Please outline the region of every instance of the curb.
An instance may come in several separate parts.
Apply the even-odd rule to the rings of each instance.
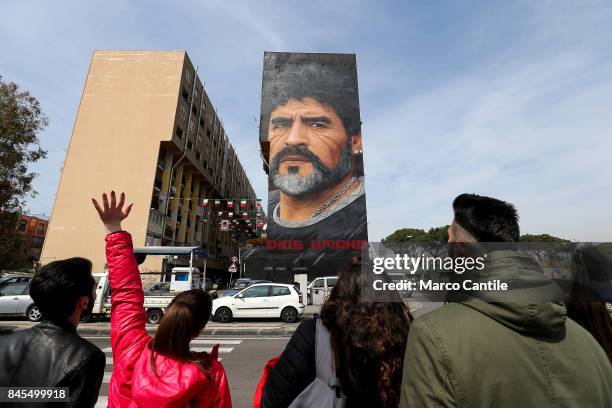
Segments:
[[[293,334],[297,327],[290,328],[283,328],[279,329],[275,328],[270,329],[264,328],[223,328],[205,329],[200,335],[207,336],[234,336],[238,335],[261,336],[279,336],[277,337],[290,336]],[[91,329],[85,328],[83,329],[78,329],[77,333],[81,335],[110,336],[110,328]],[[154,329],[147,328],[147,333],[151,335],[156,334]]]

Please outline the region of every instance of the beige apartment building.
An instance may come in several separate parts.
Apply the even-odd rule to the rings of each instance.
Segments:
[[[65,161],[41,257],[41,264],[78,255],[92,260],[94,273],[105,269],[104,230],[91,203],[91,198],[113,189],[118,192],[125,191],[128,201],[135,204],[123,228],[132,234],[135,247],[154,246],[202,246],[208,250],[207,271],[226,274],[231,257],[237,255],[240,241],[255,236],[256,228],[244,230],[238,235],[233,231],[222,231],[212,205],[202,206],[202,198],[228,200],[247,200],[250,212],[255,208],[255,193],[215,110],[194,67],[185,51],[95,51],[91,61]],[[141,272],[161,271],[163,259],[158,256],[149,258],[141,267]],[[197,259],[196,264],[202,266],[203,259]]]

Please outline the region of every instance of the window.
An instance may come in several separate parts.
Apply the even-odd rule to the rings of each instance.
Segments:
[[[176,130],[176,134],[180,140],[181,139],[183,138],[183,130],[179,127],[178,126]]]
[[[181,106],[180,111],[180,117],[184,120],[186,120],[187,116],[186,110],[184,106]]]
[[[327,281],[327,285],[328,287],[332,287],[335,286],[338,280],[338,278],[336,277],[332,278],[328,278]]]
[[[189,84],[190,83],[192,78],[191,73],[189,70],[186,70],[185,74],[186,82]]]
[[[272,286],[271,295],[272,296],[284,296],[289,295],[291,294],[290,289],[286,287],[276,286]]]
[[[38,227],[37,231],[37,235],[44,235],[46,231],[46,225],[44,224],[40,224]]]
[[[25,282],[19,282],[17,283],[13,283],[2,287],[1,292],[3,296],[16,296],[24,294],[29,283]]]
[[[259,297],[265,297],[269,296],[269,290],[270,286],[266,285],[262,286],[259,286],[253,287],[244,291],[243,294],[244,298]]]
[[[323,279],[318,279],[313,282],[313,287],[320,288],[320,287],[324,287],[324,283]]]
[[[27,227],[27,221],[25,220],[20,220],[19,222],[18,229],[16,230],[21,231],[26,231]]]

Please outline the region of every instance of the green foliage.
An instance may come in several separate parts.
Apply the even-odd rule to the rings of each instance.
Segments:
[[[25,261],[21,249],[21,239],[16,232],[16,228],[26,196],[36,194],[32,189],[32,182],[36,174],[28,170],[28,165],[46,157],[46,151],[41,148],[37,134],[48,125],[48,119],[41,109],[38,101],[26,91],[20,90],[18,85],[12,82],[4,82],[0,75],[0,243],[0,270],[22,266]]]
[[[405,228],[397,230],[382,240],[385,245],[393,249],[396,246],[406,252],[413,252],[418,253],[422,248],[433,256],[439,256],[446,250],[448,239],[448,225],[440,227],[432,228],[427,231],[422,229],[410,228]],[[416,247],[407,246],[404,244],[413,242],[421,244]]]
[[[564,239],[546,234],[536,234],[538,235],[530,234],[520,235],[520,242],[555,242],[570,243],[570,240]]]

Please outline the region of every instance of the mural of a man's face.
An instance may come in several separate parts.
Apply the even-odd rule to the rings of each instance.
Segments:
[[[301,197],[336,184],[344,178],[353,168],[352,152],[353,146],[361,145],[360,134],[349,137],[341,119],[331,106],[322,104],[313,98],[308,97],[301,100],[289,99],[287,103],[279,106],[271,113],[268,132],[270,144],[270,174],[273,185],[288,196]]]

